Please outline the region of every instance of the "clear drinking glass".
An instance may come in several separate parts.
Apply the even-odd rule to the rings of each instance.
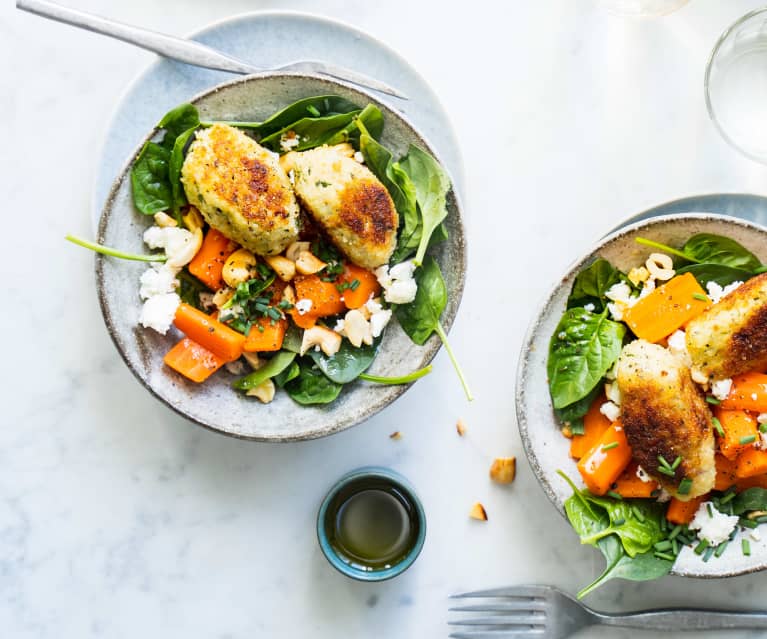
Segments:
[[[688,2],[690,0],[600,0],[602,4],[611,12],[623,16],[641,16],[645,17],[665,15],[676,10]]]
[[[704,84],[706,104],[712,121],[729,144],[747,156],[762,163],[767,163],[767,78],[767,7],[745,14],[722,34],[713,49],[706,68]]]

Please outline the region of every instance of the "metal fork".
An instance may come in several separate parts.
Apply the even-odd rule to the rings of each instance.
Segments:
[[[767,629],[767,613],[757,612],[696,609],[658,609],[631,613],[611,614],[595,611],[583,605],[570,596],[551,586],[537,585],[524,585],[471,592],[451,596],[455,599],[480,598],[490,600],[484,603],[451,607],[450,612],[484,613],[483,616],[467,617],[447,622],[452,626],[464,626],[461,631],[449,635],[455,639],[563,639],[588,626],[594,625],[674,631],[690,631],[736,629]]]
[[[255,65],[228,55],[200,43],[122,23],[43,0],[16,0],[17,8],[37,15],[124,41],[157,53],[165,57],[193,65],[211,69],[243,74],[252,74],[270,71],[314,72],[365,87],[405,100],[407,96],[385,83],[353,70],[317,60],[298,60],[276,67],[268,68]]]

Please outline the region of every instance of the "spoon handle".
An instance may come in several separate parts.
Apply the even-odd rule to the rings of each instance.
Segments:
[[[43,0],[16,0],[16,8],[44,17],[124,41],[175,60],[205,68],[243,74],[255,73],[263,70],[198,43],[111,20]]]

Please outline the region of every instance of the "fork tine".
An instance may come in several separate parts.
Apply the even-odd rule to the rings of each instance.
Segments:
[[[545,610],[546,603],[538,599],[529,600],[529,599],[513,599],[506,601],[501,601],[484,604],[457,606],[449,608],[449,612],[501,612],[524,611],[532,612]]]
[[[465,631],[453,633],[449,635],[449,639],[534,639],[545,636],[545,629],[529,629],[527,630],[492,630],[470,631]]]
[[[488,597],[512,597],[521,598],[544,597],[555,589],[548,586],[532,585],[530,586],[514,586],[475,591],[451,595],[450,598],[465,598]]]
[[[518,626],[527,627],[532,626],[545,627],[545,616],[541,615],[497,615],[478,618],[461,619],[453,621],[449,621],[447,625],[466,626]]]

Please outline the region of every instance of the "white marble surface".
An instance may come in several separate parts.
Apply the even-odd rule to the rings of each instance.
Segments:
[[[88,234],[90,192],[101,133],[123,88],[153,57],[145,52],[16,12],[7,4],[0,8],[0,115],[11,140],[0,155],[6,226],[2,271],[6,292],[0,324],[5,337],[0,438],[0,637],[439,637],[447,635],[447,595],[453,591],[519,582],[548,582],[572,591],[595,575],[600,565],[591,548],[583,548],[547,501],[521,457],[517,482],[509,489],[492,486],[486,470],[493,455],[522,454],[515,424],[512,389],[516,355],[531,310],[556,275],[599,234],[629,213],[677,196],[713,191],[767,192],[767,168],[741,158],[719,138],[705,113],[701,79],[707,53],[721,30],[760,0],[695,0],[674,15],[656,20],[629,20],[608,16],[590,0],[468,3],[451,10],[448,3],[390,0],[386,3],[168,0],[125,3],[71,0],[73,5],[178,34],[233,13],[260,8],[307,9],[351,22],[390,42],[430,79],[452,117],[463,145],[467,170],[470,260],[467,291],[452,337],[478,399],[467,406],[444,353],[438,356],[435,371],[392,407],[365,424],[329,439],[294,445],[257,445],[224,438],[190,425],[149,397],[120,362],[101,321],[93,286],[92,257],[61,240],[66,231]],[[427,509],[429,531],[423,555],[408,573],[392,582],[364,586],[336,574],[321,557],[314,536],[314,514],[325,489],[341,472],[366,463],[388,464],[414,481]],[[665,605],[764,605],[765,576],[757,575],[722,581],[669,579],[649,584],[613,583],[592,598],[593,605],[613,609]],[[466,512],[474,500],[484,501],[491,519],[485,525],[467,519]],[[453,425],[460,416],[468,423],[468,438],[457,438]],[[388,433],[398,429],[405,437],[391,442]]]

